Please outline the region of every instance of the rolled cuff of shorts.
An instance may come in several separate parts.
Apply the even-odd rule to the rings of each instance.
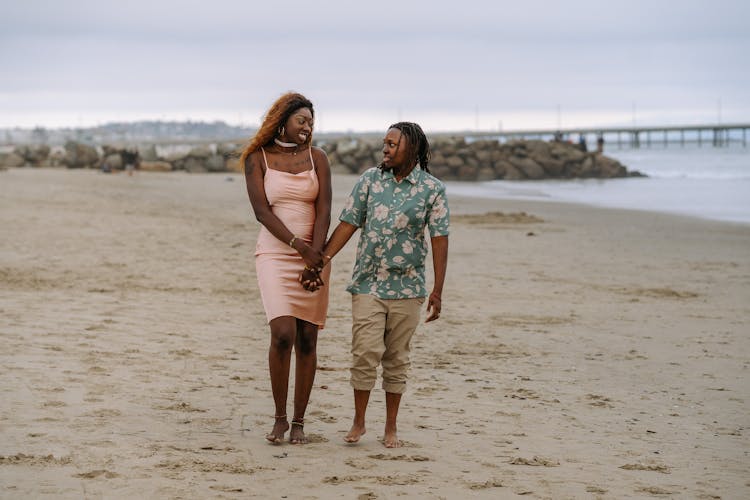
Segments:
[[[368,381],[362,380],[358,380],[350,379],[350,384],[354,390],[370,391],[374,388],[376,381],[373,379]]]
[[[390,393],[400,394],[404,394],[406,391],[406,387],[407,385],[405,381],[397,383],[390,383],[383,381],[382,386],[383,390]]]

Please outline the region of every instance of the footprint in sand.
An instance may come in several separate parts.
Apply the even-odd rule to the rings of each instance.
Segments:
[[[664,465],[652,463],[635,463],[633,464],[626,464],[618,467],[625,470],[653,471],[658,472],[665,474],[669,474],[670,472],[668,467]]]
[[[43,407],[47,408],[48,407],[63,407],[68,405],[64,402],[60,401],[49,401],[44,403],[43,402]]]
[[[194,412],[198,412],[203,413],[207,411],[202,409],[193,407],[190,403],[184,402],[180,402],[169,406],[163,406],[155,407],[155,409],[162,410],[175,411]]]
[[[595,486],[587,486],[586,491],[590,493],[594,493],[601,494],[607,493],[608,490]]]
[[[110,471],[104,470],[95,470],[90,472],[75,474],[72,476],[75,477],[85,479],[93,479],[98,477],[103,476],[108,479],[119,477],[119,474]]]
[[[649,486],[651,487],[646,487],[640,488],[635,492],[640,493],[647,493],[653,495],[672,495],[673,493],[672,491],[662,488],[654,486]]]
[[[554,460],[541,457],[535,456],[531,459],[521,457],[517,457],[509,461],[510,464],[515,465],[540,466],[551,467],[556,467],[560,465],[559,461]]]
[[[335,476],[330,476],[323,479],[322,482],[324,483],[336,485],[348,482],[362,483],[363,482],[373,482],[382,485],[400,485],[400,486],[416,484],[421,481],[417,475],[413,475],[408,475],[369,476],[359,475]]]
[[[472,490],[480,490],[492,488],[499,488],[504,486],[500,480],[491,479],[481,483],[468,483],[468,488]]]
[[[317,420],[327,423],[335,423],[339,420],[335,417],[330,415],[325,412],[319,410],[309,412],[310,416],[315,416]]]
[[[418,455],[408,455],[404,454],[398,455],[393,455],[380,453],[378,454],[368,455],[368,457],[373,459],[380,460],[392,460],[412,462],[416,462],[431,461],[429,457]]]
[[[363,470],[373,469],[376,465],[374,462],[367,460],[359,458],[350,458],[344,461],[345,464],[356,469]]]
[[[308,433],[306,436],[308,440],[308,443],[324,443],[329,442],[329,439],[328,439],[323,436],[319,434]]]
[[[213,485],[208,487],[213,490],[218,491],[229,493],[239,493],[244,491],[243,488],[236,487],[224,486]]]
[[[609,398],[604,396],[592,394],[587,394],[586,399],[590,400],[589,405],[594,407],[613,408],[613,406],[611,403],[612,400]]]
[[[68,465],[72,463],[72,459],[69,457],[65,457],[57,458],[50,454],[45,456],[27,455],[19,452],[18,454],[9,456],[0,456],[0,465],[17,465],[21,464],[26,465]]]

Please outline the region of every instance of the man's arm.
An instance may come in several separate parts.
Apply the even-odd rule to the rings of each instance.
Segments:
[[[437,236],[431,238],[433,260],[434,278],[434,286],[428,300],[427,310],[429,315],[425,322],[430,322],[439,318],[442,307],[441,298],[447,269],[448,251],[448,236]]]

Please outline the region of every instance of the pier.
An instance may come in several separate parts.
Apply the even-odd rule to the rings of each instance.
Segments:
[[[429,136],[463,135],[475,139],[496,139],[502,142],[523,139],[553,140],[557,137],[566,141],[577,142],[582,135],[588,144],[596,144],[600,137],[609,148],[615,145],[619,148],[665,147],[677,145],[683,147],[689,144],[698,146],[725,147],[735,144],[747,147],[747,140],[750,124],[706,124],[707,125],[626,127],[574,128],[503,131],[491,132],[471,131],[456,133],[434,133]]]

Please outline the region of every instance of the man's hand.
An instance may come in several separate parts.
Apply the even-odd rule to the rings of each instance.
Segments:
[[[301,272],[299,277],[299,281],[305,289],[311,292],[316,291],[320,287],[324,285],[324,283],[319,273],[316,269],[305,268]]]
[[[441,295],[433,291],[428,298],[427,311],[429,314],[425,322],[430,322],[439,318],[441,310]]]

